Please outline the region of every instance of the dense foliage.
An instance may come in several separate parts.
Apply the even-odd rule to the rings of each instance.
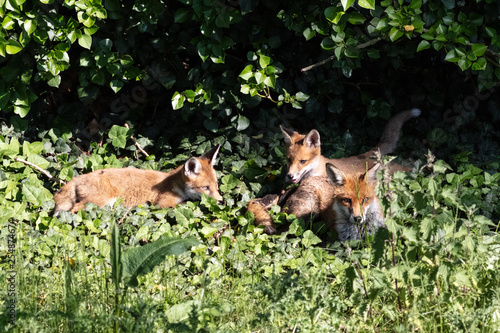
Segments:
[[[465,330],[492,331],[500,325],[499,226],[500,137],[500,106],[496,91],[500,73],[500,3],[493,1],[375,0],[291,1],[227,0],[131,1],[109,0],[0,0],[0,158],[0,328],[22,331],[268,331],[442,331]],[[280,123],[304,132],[316,127],[320,131],[323,153],[334,158],[360,153],[375,145],[389,116],[409,107],[421,107],[423,116],[406,124],[397,153],[414,167],[413,173],[383,180],[379,189],[387,218],[387,227],[366,240],[338,243],[324,233],[321,220],[309,226],[274,207],[271,214],[277,223],[290,224],[288,232],[270,237],[254,226],[246,205],[251,198],[283,189],[284,156]],[[107,167],[134,167],[166,171],[216,144],[223,145],[217,167],[223,204],[218,204],[208,197],[170,209],[142,206],[129,210],[119,205],[102,209],[91,205],[83,212],[52,217],[52,194],[61,184],[79,174]]]

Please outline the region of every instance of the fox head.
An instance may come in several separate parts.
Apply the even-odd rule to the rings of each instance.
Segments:
[[[381,164],[376,164],[362,174],[355,174],[347,175],[330,163],[326,163],[326,168],[327,174],[330,180],[338,189],[333,201],[333,209],[336,215],[338,233],[341,240],[359,238],[367,232],[372,232],[377,227],[383,225],[383,218],[378,199],[375,194],[375,188],[377,181],[376,175]],[[359,229],[364,227],[364,230]],[[358,227],[352,227],[357,225]]]
[[[283,134],[286,146],[286,155],[288,170],[286,178],[290,182],[297,183],[310,176],[316,176],[321,174],[314,174],[319,165],[321,156],[321,148],[320,135],[317,130],[311,130],[307,135],[303,135],[282,126],[280,127]]]
[[[220,149],[220,145],[217,145],[198,158],[192,157],[187,161],[185,162],[182,175],[183,177],[184,191],[189,199],[194,200],[199,200],[203,192],[219,201],[223,200],[218,191],[218,184],[216,172],[214,168],[215,162]]]

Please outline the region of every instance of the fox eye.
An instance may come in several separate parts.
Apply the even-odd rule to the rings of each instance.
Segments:
[[[367,198],[366,196],[363,200],[363,203],[367,203],[369,200],[368,196]]]
[[[209,191],[210,190],[210,186],[202,186],[202,189],[206,191]]]
[[[308,161],[306,160],[299,160],[299,163],[302,165],[306,163]]]
[[[350,198],[344,198],[342,199],[345,204],[351,205],[352,202]]]

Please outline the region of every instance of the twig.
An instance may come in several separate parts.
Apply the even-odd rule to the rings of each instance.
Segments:
[[[52,180],[53,179],[64,185],[66,182],[53,176],[47,171],[34,164],[23,159],[18,157],[15,157],[14,159],[15,161],[23,163],[35,169],[46,176],[48,178]]]
[[[118,222],[117,220],[117,224],[120,225],[128,214],[133,207],[130,207],[121,218]]]
[[[301,69],[301,72],[305,72],[315,68],[323,65],[329,62],[334,60],[337,56],[333,55],[328,58],[316,63],[309,66],[307,66]],[[383,39],[380,36],[376,38],[363,43],[356,46],[356,49],[360,50],[374,45]]]
[[[134,137],[132,134],[130,137],[134,142],[135,145],[141,153],[142,153],[147,157],[149,157],[149,155],[140,145]],[[128,124],[126,122],[124,126],[124,127],[129,128],[130,128]]]

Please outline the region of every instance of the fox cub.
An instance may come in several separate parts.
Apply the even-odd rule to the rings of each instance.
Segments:
[[[341,240],[358,238],[366,232],[371,232],[383,224],[382,214],[375,214],[378,210],[378,200],[374,193],[376,182],[376,172],[380,166],[372,157],[378,151],[383,155],[392,153],[395,149],[401,133],[402,126],[407,120],[419,116],[421,111],[415,108],[400,113],[390,119],[377,146],[365,153],[357,156],[338,159],[329,159],[321,155],[321,144],[319,132],[312,129],[306,136],[280,126],[285,139],[288,171],[286,179],[294,183],[301,183],[296,192],[286,199],[278,198],[284,202],[284,210],[299,217],[319,217],[337,231]],[[276,229],[268,211],[271,205],[277,203],[279,199],[269,196],[250,201],[248,208],[254,215],[255,225],[264,225],[266,234],[274,234]],[[412,169],[391,162],[388,166],[391,173],[398,171],[409,171]],[[360,197],[355,197],[354,192],[357,195],[366,194],[360,202]],[[362,230],[355,231],[356,226],[364,226]],[[349,196],[339,192],[349,190]],[[360,209],[368,205],[371,209]],[[375,221],[371,225],[366,221]],[[346,199],[339,201],[339,196]],[[361,222],[355,224],[351,221]]]
[[[418,117],[421,111],[415,107],[414,109],[403,111],[391,118],[385,128],[379,143],[369,151],[357,156],[338,159],[329,159],[321,155],[321,146],[320,135],[318,131],[314,129],[310,131],[307,135],[300,134],[292,130],[280,126],[285,140],[288,171],[286,179],[294,183],[297,183],[306,178],[312,176],[326,176],[326,163],[334,163],[340,170],[349,171],[362,172],[374,165],[375,161],[372,158],[375,152],[380,151],[381,155],[386,155],[392,153],[395,149],[400,136],[403,124],[408,120],[414,117]],[[408,171],[408,169],[398,165],[392,164],[393,171]]]
[[[200,157],[192,157],[181,166],[167,173],[158,171],[127,168],[105,169],[99,170],[76,177],[60,189],[54,196],[56,217],[62,211],[70,211],[74,213],[83,208],[86,203],[94,203],[101,207],[112,204],[119,198],[123,198],[123,204],[128,207],[149,203],[163,207],[173,207],[180,203],[190,200],[199,200],[203,192],[219,201],[223,199],[218,191],[218,185],[216,173],[213,167],[221,146],[217,145]]]
[[[283,206],[283,211],[306,221],[318,218],[325,223],[328,229],[337,232],[338,238],[342,241],[362,238],[367,234],[372,234],[378,228],[384,225],[383,214],[378,199],[375,194],[375,188],[377,181],[376,174],[381,164],[376,164],[364,173],[345,173],[328,162],[325,168],[328,176],[315,176],[306,178],[296,190],[286,201]],[[256,223],[265,227],[266,234],[274,234],[276,228],[268,211],[270,206],[277,203],[277,199],[272,194],[260,199],[255,199],[249,204],[249,208],[254,214]]]

